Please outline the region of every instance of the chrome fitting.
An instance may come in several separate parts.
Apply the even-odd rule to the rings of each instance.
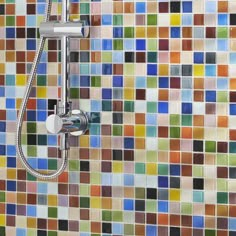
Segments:
[[[88,37],[89,33],[89,27],[86,23],[86,21],[65,22],[52,21],[48,21],[50,22],[43,22],[40,24],[39,31],[41,37],[50,38],[54,38],[69,37],[84,38]]]

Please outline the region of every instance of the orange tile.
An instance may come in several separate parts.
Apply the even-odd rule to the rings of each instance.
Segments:
[[[162,90],[164,89],[158,91],[158,100],[161,101],[168,101],[169,99],[169,91],[167,90]]]
[[[92,185],[90,189],[91,196],[100,196],[101,192],[101,190],[100,186],[94,185]]]
[[[192,38],[192,29],[194,28],[190,27],[184,27],[183,26],[182,31],[183,38]]]
[[[68,180],[68,172],[64,172],[58,177],[58,181],[60,182],[64,182],[65,183],[66,182],[67,184]]]
[[[126,2],[128,3],[124,3],[124,8],[125,10],[124,9],[125,13],[134,13],[134,3],[130,2]]]
[[[232,217],[236,217],[236,206],[230,205],[229,208],[229,216]]]
[[[230,38],[236,38],[236,27],[231,27],[230,30]]]
[[[218,1],[218,12],[228,12],[228,1]]]
[[[232,79],[230,79],[230,90],[236,90],[236,79],[234,78]],[[1,45],[1,44],[0,43],[0,45]]]
[[[210,215],[214,216],[215,214],[215,205],[211,204],[213,205],[209,204],[206,204],[205,207],[205,213],[206,215]]]
[[[218,127],[228,127],[228,116],[218,116],[217,123]]]
[[[158,214],[158,225],[168,225],[169,224],[169,220],[167,219],[169,219],[169,215],[167,214]]]
[[[110,198],[102,198],[102,208],[105,209],[112,209],[112,199]]]
[[[169,38],[169,27],[159,27],[159,37],[162,38]]]
[[[101,233],[101,222],[91,222],[91,232],[94,233]]]
[[[57,230],[57,220],[53,219],[48,219],[48,229],[51,230]]]
[[[185,139],[191,139],[192,137],[192,128],[190,127],[182,127],[181,130],[181,137]]]
[[[138,149],[145,149],[145,139],[143,138],[136,138],[135,141],[135,148]]]
[[[173,63],[180,63],[180,52],[170,52],[170,62]]]
[[[19,26],[25,26],[25,16],[16,16],[16,25]]]
[[[171,139],[170,142],[170,150],[173,151],[179,151],[180,149],[180,140],[176,139]]]
[[[134,136],[134,126],[132,125],[124,125],[124,136]]]
[[[195,78],[194,81],[194,89],[204,89],[204,79],[202,78]]]
[[[192,164],[192,163],[193,154],[192,153],[182,152],[181,155],[181,163],[186,164]]]
[[[7,4],[5,5],[6,7],[6,11],[5,11],[7,15],[15,15],[15,4]]]
[[[219,65],[217,66],[218,70],[218,76],[222,76],[227,77],[228,75],[228,65]]]
[[[138,124],[145,124],[146,120],[145,122],[145,114],[141,113],[136,113],[135,116],[135,123]]]
[[[101,52],[91,52],[91,61],[94,62],[98,63],[101,62]]]
[[[27,109],[31,109],[35,110],[36,108],[36,99],[29,99],[27,105]]]
[[[170,152],[170,163],[180,163],[180,152],[172,152],[174,151]]]
[[[236,140],[236,130],[230,130],[230,140]]]
[[[113,5],[113,12],[116,13],[123,13],[123,2],[114,2]]]
[[[194,115],[194,117],[193,122],[194,126],[204,126],[204,116],[200,115]]]

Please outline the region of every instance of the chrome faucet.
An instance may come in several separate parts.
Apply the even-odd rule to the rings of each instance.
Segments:
[[[80,110],[72,110],[71,102],[69,100],[69,49],[69,38],[74,37],[81,38],[88,37],[89,33],[89,28],[87,22],[83,21],[77,21],[69,22],[69,0],[62,0],[62,10],[61,21],[49,21],[52,3],[52,0],[46,0],[47,4],[44,22],[40,23],[40,38],[39,47],[34,60],[29,77],[26,90],[22,102],[18,117],[16,131],[16,146],[17,154],[20,159],[22,164],[28,172],[37,178],[48,180],[59,176],[66,168],[68,160],[69,140],[68,141],[70,135],[78,136],[85,133],[88,128],[89,118],[87,114]],[[48,174],[42,173],[30,166],[23,152],[21,142],[22,122],[23,124],[24,115],[32,86],[35,78],[38,65],[39,64],[43,49],[47,38],[56,38],[61,40],[61,76],[62,80],[61,87],[61,98],[54,110],[54,114],[49,116],[46,121],[46,127],[49,133],[60,134],[60,147],[62,155],[62,163],[56,171]]]

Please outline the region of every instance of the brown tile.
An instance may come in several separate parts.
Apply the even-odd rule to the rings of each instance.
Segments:
[[[226,218],[217,218],[217,229],[228,229],[228,219]]]
[[[193,120],[194,126],[204,126],[204,116],[200,115],[194,115],[194,119]]]
[[[81,171],[80,176],[80,183],[82,183],[89,184],[90,182],[90,174],[88,173],[82,173]]]
[[[130,2],[125,2],[124,5],[124,10],[125,8],[124,12],[127,13],[134,13],[134,3]]]
[[[192,160],[193,156],[192,158],[193,154],[191,153],[185,152],[181,152],[181,163],[184,164],[192,164]]]
[[[27,204],[36,205],[37,202],[37,198],[36,194],[27,194]]]
[[[174,139],[172,140],[170,140],[170,150],[174,151],[173,150],[175,151],[180,150],[180,140]]]
[[[72,207],[79,207],[79,198],[78,197],[70,196],[69,199],[69,206]]]
[[[136,52],[136,62],[138,63],[142,63],[146,62],[146,53],[144,52]]]
[[[91,232],[94,233],[101,233],[101,222],[91,222]]]
[[[102,135],[111,135],[111,125],[102,125],[101,130]]]
[[[7,215],[6,218],[6,225],[11,227],[15,227],[16,225],[15,226],[16,221],[15,220],[15,216],[13,216]]]
[[[145,213],[136,212],[135,215],[135,223],[144,224],[145,222]]]
[[[112,156],[111,151],[110,149],[102,149],[102,160],[112,160]]]
[[[180,215],[170,215],[170,225],[176,226],[180,226]]]
[[[15,40],[9,40],[11,39],[7,40],[6,40],[5,44],[6,42],[6,50],[15,50]]]
[[[192,40],[182,40],[182,50],[185,51],[191,51],[192,49]]]
[[[158,91],[158,100],[161,101],[168,101],[169,99],[169,90],[164,90],[162,89]]]
[[[145,114],[141,113],[136,113],[135,116],[135,124],[145,124]]]
[[[61,194],[68,194],[68,184],[60,184],[62,183],[58,184],[58,193]]]
[[[121,101],[113,101],[113,111],[123,111],[123,102]]]
[[[80,159],[89,159],[89,149],[81,148],[80,147],[79,153]]]
[[[179,235],[192,235],[192,229],[190,228],[185,228],[181,227],[181,234]]]
[[[169,3],[167,2],[160,2],[159,5],[159,13],[168,13],[169,11]]]
[[[217,145],[217,152],[220,153],[228,153],[228,143],[226,142],[218,142]]]
[[[11,4],[7,3],[9,4],[6,4],[5,10],[6,9],[5,11],[6,15],[15,15],[15,8],[16,4]]]
[[[56,52],[50,52],[49,50],[48,55],[48,62],[57,62],[58,60],[57,61],[58,57],[58,53]]]
[[[146,90],[144,89],[136,89],[136,99],[139,100],[145,100],[146,98]]]
[[[37,223],[38,229],[47,229],[47,220],[45,219],[37,219]]]
[[[183,38],[192,38],[192,27],[183,27],[182,30],[182,34]]]
[[[116,75],[123,75],[123,64],[113,64],[113,74]]]
[[[58,223],[57,225],[57,220],[53,219],[48,219],[48,229],[51,230],[57,230],[57,229]]]
[[[80,88],[80,98],[83,99],[89,99],[90,97],[90,89],[86,88]]]
[[[192,217],[190,216],[182,215],[181,218],[181,225],[184,226],[188,227],[192,227]]]
[[[218,1],[218,12],[226,12],[227,14],[228,10],[228,1]]]
[[[236,217],[236,206],[230,205],[229,208],[229,217]]]
[[[216,38],[216,27],[206,27],[206,38]]]
[[[124,160],[127,161],[134,161],[134,151],[130,150],[124,150]]]
[[[35,15],[36,13],[36,4],[27,4],[27,15]]]
[[[70,220],[69,223],[69,231],[78,232],[79,232],[79,222],[78,221],[74,221]]]
[[[192,166],[190,165],[182,165],[182,176],[192,176]]]
[[[147,224],[151,224],[156,225],[157,220],[156,215],[155,213],[147,213],[146,216],[146,222]]]
[[[167,138],[168,136],[168,127],[158,127],[158,137]]]
[[[101,15],[92,15],[91,18],[91,26],[100,26],[101,24]]]
[[[79,193],[79,186],[76,184],[69,184],[69,195],[78,195]]]
[[[194,25],[204,25],[204,14],[194,14]]]
[[[204,92],[201,90],[195,90],[194,93],[194,101],[199,102],[203,102],[204,100]]]
[[[143,225],[136,224],[135,227],[135,235],[140,236],[145,236],[145,226]]]
[[[113,13],[123,13],[123,2],[113,2]]]
[[[80,209],[80,219],[83,220],[89,220],[90,218],[89,217],[89,213],[90,213],[88,209]]]
[[[111,162],[103,161],[101,165],[101,168],[102,172],[111,172],[112,171],[112,167]]]
[[[16,52],[16,61],[19,62],[25,62],[26,60],[26,56],[24,51],[20,51]]]
[[[162,38],[169,38],[169,27],[159,27],[159,37]]]
[[[25,74],[26,73],[25,68],[25,63],[16,63],[16,73],[19,74]]]
[[[206,106],[205,111],[206,109],[206,114],[216,114],[216,104],[211,103],[207,103]]]

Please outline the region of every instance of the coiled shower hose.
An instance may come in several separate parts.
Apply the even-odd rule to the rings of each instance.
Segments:
[[[49,180],[55,178],[61,174],[65,169],[67,167],[68,157],[68,150],[61,151],[62,153],[61,164],[59,168],[54,172],[48,173],[42,173],[35,169],[31,167],[26,158],[23,152],[22,147],[21,139],[22,127],[24,116],[24,114],[26,110],[28,100],[30,95],[30,91],[32,87],[34,79],[35,79],[38,66],[44,47],[46,39],[47,38],[41,37],[40,38],[38,48],[38,50],[35,56],[34,60],[29,77],[24,96],[22,100],[21,107],[19,111],[16,129],[16,148],[17,154],[22,164],[29,173],[35,177],[41,179],[45,180]],[[45,15],[44,22],[48,22],[50,17],[52,4],[52,0],[47,0],[46,5]]]

